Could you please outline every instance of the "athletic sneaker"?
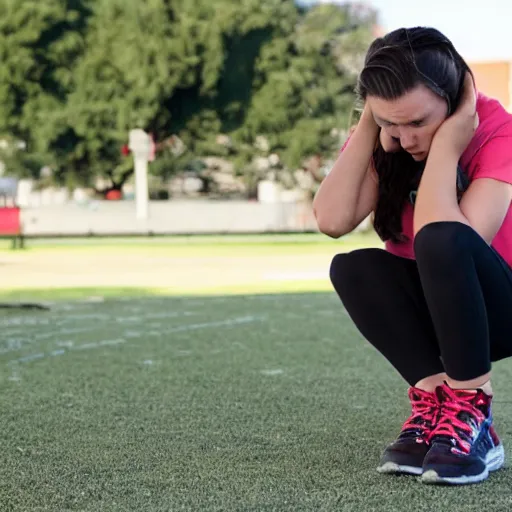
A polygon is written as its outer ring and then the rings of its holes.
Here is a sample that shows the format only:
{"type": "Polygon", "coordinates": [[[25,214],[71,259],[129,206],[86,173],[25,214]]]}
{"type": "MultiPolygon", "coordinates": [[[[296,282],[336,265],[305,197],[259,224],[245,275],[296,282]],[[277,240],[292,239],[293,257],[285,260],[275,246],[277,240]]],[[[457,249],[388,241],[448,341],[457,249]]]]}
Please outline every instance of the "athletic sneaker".
{"type": "Polygon", "coordinates": [[[423,470],[423,461],[429,449],[428,438],[433,428],[439,407],[434,393],[425,391],[411,386],[408,391],[412,409],[412,414],[405,422],[397,439],[387,447],[382,456],[380,464],[377,470],[381,473],[421,475],[423,470]]]}
{"type": "Polygon", "coordinates": [[[494,429],[491,408],[492,397],[486,394],[480,389],[475,393],[461,390],[454,390],[445,384],[436,388],[436,395],[441,407],[440,415],[437,424],[430,434],[429,439],[430,449],[424,460],[421,481],[425,483],[460,484],[467,484],[479,482],[486,479],[491,471],[497,470],[503,466],[504,460],[504,449],[494,429]]]}

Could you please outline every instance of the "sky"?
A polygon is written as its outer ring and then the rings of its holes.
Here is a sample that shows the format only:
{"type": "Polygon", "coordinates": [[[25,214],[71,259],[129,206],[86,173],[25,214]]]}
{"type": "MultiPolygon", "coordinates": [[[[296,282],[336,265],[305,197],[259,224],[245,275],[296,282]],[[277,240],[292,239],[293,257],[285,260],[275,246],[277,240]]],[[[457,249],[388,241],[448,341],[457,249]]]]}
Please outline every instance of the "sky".
{"type": "MultiPolygon", "coordinates": [[[[468,61],[512,60],[512,0],[363,0],[378,9],[380,24],[386,32],[402,27],[421,26],[431,26],[443,32],[452,42],[461,55],[468,61]]],[[[302,4],[326,3],[331,2],[345,3],[345,0],[301,0],[302,4]]]]}

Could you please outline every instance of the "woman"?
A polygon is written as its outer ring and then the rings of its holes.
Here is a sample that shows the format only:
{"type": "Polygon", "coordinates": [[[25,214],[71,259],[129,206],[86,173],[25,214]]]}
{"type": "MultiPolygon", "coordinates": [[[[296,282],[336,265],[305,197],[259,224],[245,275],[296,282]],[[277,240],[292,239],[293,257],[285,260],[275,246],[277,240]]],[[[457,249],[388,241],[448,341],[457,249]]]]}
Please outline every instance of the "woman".
{"type": "Polygon", "coordinates": [[[462,484],[482,481],[504,464],[504,449],[495,431],[491,411],[491,363],[512,355],[512,122],[512,118],[497,101],[476,92],[470,70],[450,41],[435,29],[421,27],[394,31],[371,44],[358,83],[358,92],[364,104],[362,115],[329,175],[323,181],[314,200],[314,209],[320,231],[336,239],[347,233],[373,212],[375,229],[385,243],[385,249],[365,249],[335,256],[330,269],[331,281],[346,310],[364,337],[390,362],[408,384],[412,412],[395,441],[386,448],[378,470],[383,473],[407,473],[421,476],[422,482],[462,484]]]}

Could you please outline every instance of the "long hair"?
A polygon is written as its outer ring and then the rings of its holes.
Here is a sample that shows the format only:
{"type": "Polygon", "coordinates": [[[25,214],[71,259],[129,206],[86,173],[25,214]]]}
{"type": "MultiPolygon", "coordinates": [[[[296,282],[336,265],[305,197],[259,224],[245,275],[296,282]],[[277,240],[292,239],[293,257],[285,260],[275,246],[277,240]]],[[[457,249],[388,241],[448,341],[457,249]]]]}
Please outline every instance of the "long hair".
{"type": "MultiPolygon", "coordinates": [[[[449,115],[455,111],[462,95],[466,71],[471,72],[467,64],[447,38],[436,29],[423,27],[398,29],[374,41],[367,52],[363,68],[358,79],[357,93],[364,102],[368,96],[373,96],[386,100],[395,100],[411,90],[419,84],[423,84],[446,101],[449,115]]],[[[377,205],[374,214],[374,228],[382,240],[401,241],[403,206],[409,199],[412,190],[416,190],[425,164],[416,161],[403,149],[395,153],[385,153],[379,141],[373,155],[376,170],[379,177],[379,191],[377,205]]]]}

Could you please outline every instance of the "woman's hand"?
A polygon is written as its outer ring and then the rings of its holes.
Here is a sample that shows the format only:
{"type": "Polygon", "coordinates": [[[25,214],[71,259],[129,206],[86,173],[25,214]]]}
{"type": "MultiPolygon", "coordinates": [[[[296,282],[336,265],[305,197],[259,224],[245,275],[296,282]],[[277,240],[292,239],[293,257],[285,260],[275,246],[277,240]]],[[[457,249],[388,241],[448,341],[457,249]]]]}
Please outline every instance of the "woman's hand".
{"type": "MultiPolygon", "coordinates": [[[[396,139],[387,134],[383,129],[378,127],[376,123],[368,102],[364,105],[364,109],[361,117],[361,121],[365,123],[370,124],[375,127],[379,130],[379,137],[380,143],[385,152],[389,153],[398,152],[401,148],[399,140],[396,139]]],[[[376,142],[376,148],[377,146],[377,140],[376,142]]]]}
{"type": "Polygon", "coordinates": [[[448,150],[453,151],[458,160],[466,148],[474,135],[479,123],[478,114],[476,110],[476,103],[477,99],[475,87],[471,74],[466,72],[462,97],[459,105],[456,111],[443,122],[435,134],[432,144],[433,147],[441,145],[444,151],[448,150]]]}

